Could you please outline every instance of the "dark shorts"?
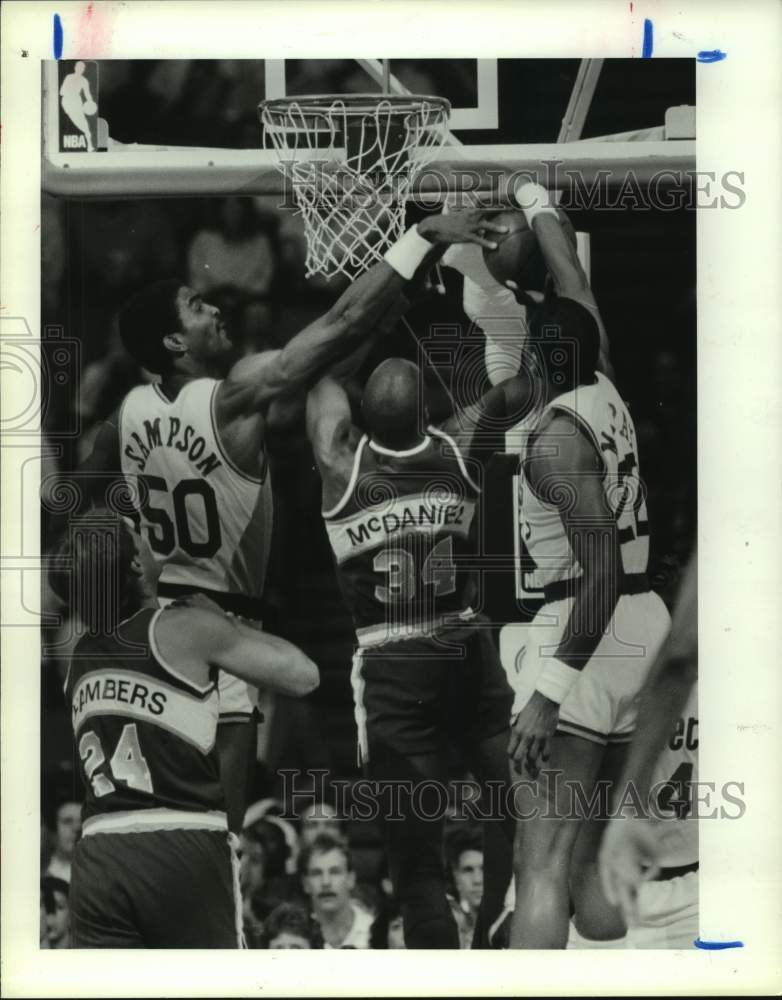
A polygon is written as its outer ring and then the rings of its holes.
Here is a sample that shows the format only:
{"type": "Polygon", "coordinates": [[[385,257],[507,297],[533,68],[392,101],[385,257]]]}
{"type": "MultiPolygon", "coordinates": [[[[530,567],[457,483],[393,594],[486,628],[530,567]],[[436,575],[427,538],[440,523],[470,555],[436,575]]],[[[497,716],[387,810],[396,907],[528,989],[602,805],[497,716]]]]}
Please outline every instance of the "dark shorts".
{"type": "Polygon", "coordinates": [[[161,830],[138,833],[101,833],[83,837],[76,846],[72,870],[70,899],[72,948],[241,948],[241,916],[234,885],[233,855],[226,832],[206,830],[161,830]]]}
{"type": "Polygon", "coordinates": [[[442,752],[449,742],[468,747],[502,732],[509,724],[513,696],[490,631],[486,626],[469,629],[457,629],[440,637],[439,643],[430,637],[406,640],[383,646],[359,649],[354,656],[352,680],[362,760],[374,759],[385,751],[410,755],[442,752]]]}

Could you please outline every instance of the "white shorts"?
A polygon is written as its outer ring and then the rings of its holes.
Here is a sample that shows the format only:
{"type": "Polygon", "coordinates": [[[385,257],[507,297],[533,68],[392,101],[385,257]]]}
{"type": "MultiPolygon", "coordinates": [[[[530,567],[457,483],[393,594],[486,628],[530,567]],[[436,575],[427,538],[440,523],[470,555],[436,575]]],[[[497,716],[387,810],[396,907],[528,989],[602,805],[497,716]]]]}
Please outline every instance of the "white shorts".
{"type": "MultiPolygon", "coordinates": [[[[620,597],[608,631],[562,703],[560,709],[558,731],[570,733],[601,744],[628,742],[634,732],[640,690],[670,627],[670,617],[663,601],[652,591],[620,597]]],[[[554,655],[563,634],[573,603],[572,597],[544,605],[531,623],[505,625],[500,633],[500,653],[502,663],[515,694],[513,716],[522,709],[534,691],[543,659],[554,655]]]]}
{"type": "Polygon", "coordinates": [[[670,880],[645,882],[640,886],[638,899],[639,913],[639,923],[628,929],[625,941],[628,949],[666,948],[691,950],[699,934],[699,913],[698,904],[699,874],[695,871],[670,880]]]}
{"type": "MultiPolygon", "coordinates": [[[[249,685],[239,678],[220,670],[218,676],[219,715],[218,720],[220,724],[250,721],[256,707],[258,694],[257,689],[249,685]]],[[[161,608],[173,603],[178,598],[158,595],[158,603],[161,608]]]]}

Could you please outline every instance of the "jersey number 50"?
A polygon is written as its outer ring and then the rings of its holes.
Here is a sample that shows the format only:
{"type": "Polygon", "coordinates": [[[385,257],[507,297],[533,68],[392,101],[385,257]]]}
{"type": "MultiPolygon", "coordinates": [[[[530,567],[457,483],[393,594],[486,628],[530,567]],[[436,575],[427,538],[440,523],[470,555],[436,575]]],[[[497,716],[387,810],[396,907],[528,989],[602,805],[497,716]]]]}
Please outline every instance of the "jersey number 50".
{"type": "MultiPolygon", "coordinates": [[[[202,479],[191,479],[179,481],[170,494],[173,508],[173,521],[167,506],[152,505],[151,493],[155,492],[169,494],[167,481],[161,477],[140,475],[139,479],[145,487],[142,505],[142,516],[148,523],[148,537],[151,548],[156,554],[168,556],[177,546],[192,558],[211,558],[218,552],[222,543],[221,530],[215,493],[211,486],[202,479]],[[202,511],[197,520],[206,537],[202,540],[194,539],[190,521],[191,505],[198,504],[202,511]]],[[[193,506],[192,513],[197,513],[193,506]]]]}

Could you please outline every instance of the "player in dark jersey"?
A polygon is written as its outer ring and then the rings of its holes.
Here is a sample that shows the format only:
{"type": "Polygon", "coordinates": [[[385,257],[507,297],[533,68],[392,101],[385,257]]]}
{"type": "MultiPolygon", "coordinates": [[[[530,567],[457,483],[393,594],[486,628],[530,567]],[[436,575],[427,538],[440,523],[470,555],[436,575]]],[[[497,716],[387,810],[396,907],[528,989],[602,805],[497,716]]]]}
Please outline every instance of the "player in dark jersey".
{"type": "MultiPolygon", "coordinates": [[[[480,490],[480,466],[464,457],[454,432],[467,447],[480,417],[515,410],[514,422],[528,402],[519,380],[493,388],[486,398],[439,429],[429,425],[417,365],[393,358],[376,368],[363,391],[362,412],[367,434],[353,425],[347,395],[335,378],[325,378],[308,394],[307,428],[323,483],[323,515],[336,562],[338,578],[354,620],[357,643],[352,673],[360,754],[369,777],[376,780],[393,888],[401,903],[407,948],[459,948],[458,932],[447,901],[442,845],[448,742],[460,745],[480,782],[495,781],[500,788],[508,783],[507,740],[512,696],[486,623],[470,606],[475,597],[477,503],[480,490]],[[391,819],[385,792],[399,782],[409,783],[413,793],[396,803],[397,820],[391,819]]],[[[509,878],[513,819],[502,824],[506,849],[486,853],[485,926],[500,906],[509,878]]]]}
{"type": "Polygon", "coordinates": [[[243,945],[234,834],[229,835],[216,746],[218,669],[289,695],[304,695],[318,685],[317,667],[296,647],[227,615],[207,598],[198,596],[159,610],[156,591],[159,568],[146,541],[115,515],[101,510],[73,521],[58,551],[52,582],[59,594],[69,600],[84,629],[74,649],[65,685],[86,795],[83,817],[83,836],[76,848],[71,877],[72,948],[229,948],[243,945]]]}

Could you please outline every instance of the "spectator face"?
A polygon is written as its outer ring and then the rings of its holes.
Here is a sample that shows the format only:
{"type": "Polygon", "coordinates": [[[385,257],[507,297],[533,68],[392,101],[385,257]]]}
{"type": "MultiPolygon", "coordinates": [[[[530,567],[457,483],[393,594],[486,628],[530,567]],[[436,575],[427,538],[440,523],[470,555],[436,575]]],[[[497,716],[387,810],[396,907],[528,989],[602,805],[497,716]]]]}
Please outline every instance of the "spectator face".
{"type": "Polygon", "coordinates": [[[265,879],[266,859],[264,848],[261,844],[242,835],[241,840],[240,884],[243,895],[248,895],[263,887],[265,879]]]}
{"type": "Polygon", "coordinates": [[[460,856],[453,872],[454,884],[460,900],[468,904],[471,909],[476,910],[480,904],[483,891],[483,853],[475,850],[465,850],[460,856]]]}
{"type": "Polygon", "coordinates": [[[69,935],[70,915],[67,896],[59,890],[54,890],[53,894],[54,900],[54,911],[46,913],[46,926],[49,948],[59,948],[66,947],[69,935]]]}
{"type": "Polygon", "coordinates": [[[402,916],[398,916],[390,921],[388,928],[388,949],[404,949],[405,947],[402,916]]]}
{"type": "Polygon", "coordinates": [[[71,802],[63,804],[57,812],[56,835],[56,852],[60,857],[68,859],[72,858],[75,845],[81,834],[81,806],[77,803],[71,802]]]}
{"type": "Polygon", "coordinates": [[[189,354],[195,361],[209,361],[227,357],[232,350],[232,344],[229,338],[219,308],[204,302],[199,293],[184,285],[177,294],[177,308],[182,330],[182,338],[189,354]]]}
{"type": "Polygon", "coordinates": [[[350,895],[355,883],[354,873],[349,870],[345,854],[340,850],[335,849],[311,856],[304,882],[304,889],[311,898],[316,914],[336,914],[350,905],[350,895]]]}
{"type": "Polygon", "coordinates": [[[290,931],[283,930],[277,936],[269,941],[269,949],[299,950],[311,948],[310,942],[305,938],[297,934],[290,931]]]}

